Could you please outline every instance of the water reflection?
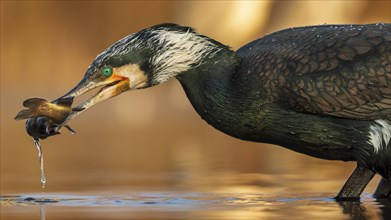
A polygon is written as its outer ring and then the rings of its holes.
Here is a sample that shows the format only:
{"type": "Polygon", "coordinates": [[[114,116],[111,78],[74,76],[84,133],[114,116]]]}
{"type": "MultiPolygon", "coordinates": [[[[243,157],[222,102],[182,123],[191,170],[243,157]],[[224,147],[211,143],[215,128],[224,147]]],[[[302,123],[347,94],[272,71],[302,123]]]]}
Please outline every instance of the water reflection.
{"type": "Polygon", "coordinates": [[[369,219],[368,213],[366,211],[365,207],[358,201],[341,201],[343,202],[339,202],[339,203],[343,209],[343,213],[348,214],[351,218],[352,219],[369,219]]]}
{"type": "Polygon", "coordinates": [[[340,201],[338,202],[339,204],[342,208],[343,213],[349,215],[351,219],[375,219],[379,217],[383,217],[381,218],[385,220],[391,218],[391,201],[386,199],[377,199],[372,202],[350,201],[340,201]],[[370,206],[375,206],[373,207],[370,206]]]}
{"type": "Polygon", "coordinates": [[[39,207],[40,219],[61,219],[65,213],[71,218],[83,212],[90,219],[121,219],[126,218],[136,219],[142,216],[143,218],[166,219],[169,215],[169,219],[216,219],[258,219],[262,218],[273,219],[337,218],[364,219],[390,219],[391,200],[375,200],[367,194],[359,201],[348,201],[338,202],[331,198],[323,195],[315,196],[302,196],[288,195],[284,197],[277,195],[249,194],[229,194],[197,192],[136,192],[132,194],[123,195],[84,195],[52,194],[43,196],[39,194],[7,196],[0,196],[0,203],[2,207],[1,216],[5,219],[19,219],[27,215],[31,217],[37,213],[35,207],[39,207]],[[50,213],[48,218],[46,212],[50,213]]]}
{"type": "Polygon", "coordinates": [[[46,220],[46,214],[45,205],[41,205],[40,208],[40,219],[42,220],[46,220]]]}

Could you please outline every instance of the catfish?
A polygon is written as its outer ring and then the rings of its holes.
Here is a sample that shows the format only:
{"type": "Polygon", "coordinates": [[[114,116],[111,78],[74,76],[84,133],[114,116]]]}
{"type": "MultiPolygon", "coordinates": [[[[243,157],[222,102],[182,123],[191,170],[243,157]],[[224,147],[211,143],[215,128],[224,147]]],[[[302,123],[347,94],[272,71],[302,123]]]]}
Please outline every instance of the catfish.
{"type": "Polygon", "coordinates": [[[23,106],[27,108],[22,110],[16,115],[15,120],[22,120],[26,119],[26,130],[28,134],[36,140],[41,139],[45,139],[50,136],[60,134],[60,130],[63,125],[67,129],[73,134],[77,134],[74,130],[66,124],[64,125],[69,115],[72,113],[73,109],[72,110],[73,97],[56,100],[56,103],[52,103],[44,99],[40,98],[32,98],[28,99],[23,102],[23,106]]]}

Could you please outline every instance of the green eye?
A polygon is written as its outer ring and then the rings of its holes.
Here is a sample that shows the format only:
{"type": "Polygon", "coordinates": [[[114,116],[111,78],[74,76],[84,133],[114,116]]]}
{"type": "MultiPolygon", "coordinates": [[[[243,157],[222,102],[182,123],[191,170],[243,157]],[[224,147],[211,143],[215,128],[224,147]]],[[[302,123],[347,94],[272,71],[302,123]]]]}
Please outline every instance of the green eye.
{"type": "Polygon", "coordinates": [[[105,67],[101,69],[101,73],[105,76],[108,77],[112,75],[112,68],[108,66],[105,67]]]}

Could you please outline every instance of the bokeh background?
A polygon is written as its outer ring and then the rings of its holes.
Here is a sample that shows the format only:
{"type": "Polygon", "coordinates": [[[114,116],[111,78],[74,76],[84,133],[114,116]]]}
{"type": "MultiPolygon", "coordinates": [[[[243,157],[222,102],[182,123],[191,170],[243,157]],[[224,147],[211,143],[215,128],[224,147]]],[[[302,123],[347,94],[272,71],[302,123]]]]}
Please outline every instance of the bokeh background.
{"type": "MultiPolygon", "coordinates": [[[[23,122],[12,120],[22,106],[22,101],[33,96],[53,100],[72,88],[83,76],[85,71],[97,54],[119,39],[138,30],[163,22],[171,22],[194,27],[200,32],[236,49],[245,44],[266,34],[288,27],[323,24],[391,22],[390,1],[367,1],[136,1],[1,1],[1,187],[1,194],[40,191],[38,156],[32,140],[25,132],[23,122]]],[[[355,167],[354,163],[334,162],[311,158],[276,146],[241,141],[225,135],[206,124],[193,109],[177,81],[173,80],[153,88],[129,92],[98,105],[69,123],[79,133],[74,136],[63,130],[63,134],[42,141],[47,179],[47,191],[92,191],[109,192],[116,190],[129,190],[141,188],[152,188],[200,190],[204,189],[231,192],[253,191],[259,193],[327,192],[331,195],[337,192],[355,167]]],[[[373,181],[366,191],[372,191],[377,183],[373,181]]]]}

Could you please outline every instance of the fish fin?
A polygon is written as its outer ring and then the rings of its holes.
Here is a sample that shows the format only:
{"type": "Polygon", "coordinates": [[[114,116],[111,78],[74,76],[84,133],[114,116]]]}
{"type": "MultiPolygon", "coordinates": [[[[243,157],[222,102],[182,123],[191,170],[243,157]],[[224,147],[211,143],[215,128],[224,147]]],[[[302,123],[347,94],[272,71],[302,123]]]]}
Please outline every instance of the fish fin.
{"type": "Polygon", "coordinates": [[[29,99],[28,99],[23,102],[23,106],[29,108],[33,108],[38,105],[38,106],[43,104],[43,103],[47,102],[47,100],[39,98],[31,98],[29,99]]]}
{"type": "Polygon", "coordinates": [[[35,114],[34,116],[34,111],[30,109],[24,109],[22,110],[18,113],[14,119],[17,120],[21,120],[29,118],[36,116],[35,114]]]}
{"type": "Polygon", "coordinates": [[[56,105],[67,107],[71,107],[71,106],[73,102],[74,97],[70,97],[66,98],[62,98],[55,101],[57,102],[54,104],[58,104],[56,105]]]}

